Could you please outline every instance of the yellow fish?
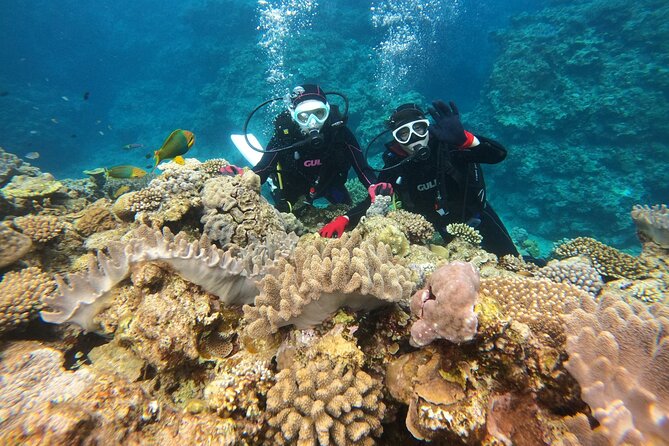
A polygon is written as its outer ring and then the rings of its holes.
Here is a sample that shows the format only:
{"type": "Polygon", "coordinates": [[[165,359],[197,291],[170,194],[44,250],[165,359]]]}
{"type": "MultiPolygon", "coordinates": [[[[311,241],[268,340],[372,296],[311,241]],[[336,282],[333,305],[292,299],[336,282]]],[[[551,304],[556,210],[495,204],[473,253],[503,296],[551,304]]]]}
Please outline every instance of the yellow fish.
{"type": "Polygon", "coordinates": [[[128,165],[120,165],[104,169],[108,177],[120,179],[140,178],[146,175],[147,173],[146,171],[140,168],[134,166],[128,165]]]}
{"type": "Polygon", "coordinates": [[[170,134],[164,142],[160,149],[154,152],[154,169],[163,160],[170,159],[174,159],[175,162],[183,165],[185,161],[182,156],[192,147],[195,141],[195,137],[193,133],[187,130],[177,129],[170,134]]]}
{"type": "Polygon", "coordinates": [[[113,197],[115,199],[119,197],[130,190],[130,186],[128,185],[122,185],[114,192],[113,197]]]}

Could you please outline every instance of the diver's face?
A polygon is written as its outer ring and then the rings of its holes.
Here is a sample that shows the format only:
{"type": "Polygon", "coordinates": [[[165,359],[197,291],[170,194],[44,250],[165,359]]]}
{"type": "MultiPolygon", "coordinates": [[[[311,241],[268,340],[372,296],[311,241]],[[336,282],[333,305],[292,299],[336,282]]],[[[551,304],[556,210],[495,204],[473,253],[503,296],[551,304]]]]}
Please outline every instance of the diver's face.
{"type": "Polygon", "coordinates": [[[315,131],[320,131],[329,116],[330,108],[329,104],[316,100],[307,100],[297,105],[292,111],[292,116],[294,120],[305,134],[315,131]]]}
{"type": "Polygon", "coordinates": [[[429,122],[427,119],[418,119],[395,128],[392,133],[394,138],[409,155],[413,155],[420,147],[427,147],[429,140],[429,130],[428,132],[429,122]]]}

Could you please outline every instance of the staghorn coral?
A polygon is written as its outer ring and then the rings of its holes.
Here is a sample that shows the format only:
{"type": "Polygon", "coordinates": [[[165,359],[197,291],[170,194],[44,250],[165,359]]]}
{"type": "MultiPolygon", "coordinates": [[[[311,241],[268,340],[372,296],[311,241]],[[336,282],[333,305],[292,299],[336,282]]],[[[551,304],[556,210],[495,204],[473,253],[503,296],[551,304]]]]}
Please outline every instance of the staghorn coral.
{"type": "Polygon", "coordinates": [[[60,236],[65,228],[65,224],[58,219],[58,217],[50,215],[45,216],[39,215],[28,215],[30,216],[18,217],[13,220],[13,225],[25,235],[29,237],[34,243],[46,243],[60,236]]]}
{"type": "Polygon", "coordinates": [[[586,237],[579,237],[574,239],[565,241],[555,247],[554,252],[558,257],[563,258],[578,256],[583,256],[589,258],[594,268],[603,276],[618,278],[627,278],[632,279],[644,277],[648,273],[648,268],[640,259],[612,248],[594,239],[586,237]]]}
{"type": "Polygon", "coordinates": [[[352,341],[345,340],[340,334],[330,333],[308,349],[288,367],[276,374],[276,383],[267,393],[268,424],[272,428],[267,435],[273,444],[366,445],[374,444],[373,437],[382,434],[382,422],[386,407],[382,400],[381,382],[360,369],[362,354],[352,341]]]}
{"type": "Polygon", "coordinates": [[[80,217],[75,224],[75,229],[81,234],[86,237],[98,232],[101,232],[113,229],[117,227],[117,223],[112,213],[109,209],[110,203],[108,199],[100,199],[91,206],[85,209],[80,217]]]}
{"type": "Polygon", "coordinates": [[[570,312],[579,306],[582,299],[591,299],[590,295],[572,285],[564,283],[556,283],[546,279],[535,280],[506,277],[499,277],[481,280],[480,295],[496,302],[503,314],[518,322],[528,325],[534,334],[541,339],[545,345],[554,346],[560,346],[564,342],[565,337],[562,325],[561,316],[570,312]]]}
{"type": "Polygon", "coordinates": [[[6,273],[0,283],[0,335],[21,326],[37,316],[42,307],[41,299],[52,294],[55,290],[56,284],[50,276],[36,267],[30,267],[19,271],[6,273]]]}
{"type": "Polygon", "coordinates": [[[412,324],[410,344],[416,347],[422,347],[437,339],[446,339],[455,343],[471,340],[476,333],[478,320],[473,308],[476,304],[480,280],[478,270],[470,263],[454,262],[441,266],[430,275],[425,288],[416,292],[411,299],[411,313],[419,319],[412,324]]]}
{"type": "Polygon", "coordinates": [[[638,233],[642,236],[642,240],[646,239],[651,241],[666,249],[669,249],[669,208],[664,204],[660,205],[655,205],[651,207],[647,206],[635,205],[631,212],[631,216],[636,225],[638,233]]]}
{"type": "Polygon", "coordinates": [[[261,290],[255,301],[255,306],[244,305],[244,317],[248,325],[247,332],[253,337],[263,337],[275,332],[281,327],[293,324],[300,328],[318,324],[340,307],[347,306],[355,311],[373,309],[382,305],[408,299],[413,287],[410,270],[396,263],[388,246],[381,243],[374,245],[363,240],[358,229],[345,234],[339,239],[326,239],[316,236],[304,236],[296,249],[292,260],[280,259],[277,266],[278,273],[266,276],[259,285],[261,290]]]}
{"type": "Polygon", "coordinates": [[[30,238],[10,228],[4,224],[0,224],[0,268],[10,265],[20,259],[30,251],[32,246],[32,242],[30,238]]]}
{"type": "Polygon", "coordinates": [[[584,300],[582,306],[565,317],[569,358],[565,366],[581,385],[583,399],[590,407],[600,426],[594,431],[606,436],[611,444],[664,444],[669,436],[669,339],[669,320],[666,313],[655,315],[641,302],[626,303],[614,295],[605,293],[597,303],[592,299],[584,300]]]}
{"type": "Polygon", "coordinates": [[[109,245],[107,256],[99,251],[97,258],[93,258],[86,273],[76,273],[69,276],[68,284],[61,277],[57,277],[59,295],[44,301],[52,310],[42,310],[41,315],[45,321],[55,323],[72,322],[91,332],[98,327],[93,321],[94,316],[110,305],[110,290],[128,275],[131,263],[159,260],[168,264],[184,278],[220,298],[223,302],[230,303],[250,302],[257,293],[256,283],[274,263],[276,257],[286,255],[292,250],[293,244],[289,239],[285,245],[278,245],[271,249],[264,247],[246,250],[239,249],[233,255],[231,251],[223,251],[210,244],[206,239],[189,242],[186,234],[182,232],[174,236],[167,227],[160,231],[156,231],[141,225],[132,235],[128,242],[114,242],[109,245]]]}
{"type": "Polygon", "coordinates": [[[433,237],[434,233],[434,226],[420,214],[415,214],[401,209],[390,211],[387,215],[387,217],[397,222],[404,233],[412,244],[418,244],[425,243],[433,237]]]}
{"type": "Polygon", "coordinates": [[[482,238],[481,234],[475,229],[468,225],[463,223],[452,223],[446,226],[446,230],[449,234],[462,239],[473,245],[477,246],[481,244],[482,238]]]}
{"type": "Polygon", "coordinates": [[[231,242],[243,247],[254,240],[264,240],[266,234],[279,231],[284,232],[284,223],[277,211],[260,195],[260,178],[250,170],[241,175],[235,176],[220,176],[207,180],[202,191],[202,202],[205,208],[205,214],[201,220],[204,225],[204,233],[212,240],[218,241],[223,247],[231,242]]]}
{"type": "Polygon", "coordinates": [[[589,264],[577,258],[573,261],[552,261],[547,265],[536,272],[535,276],[541,278],[545,278],[558,283],[569,283],[590,294],[596,296],[604,285],[603,281],[596,270],[589,264]]]}

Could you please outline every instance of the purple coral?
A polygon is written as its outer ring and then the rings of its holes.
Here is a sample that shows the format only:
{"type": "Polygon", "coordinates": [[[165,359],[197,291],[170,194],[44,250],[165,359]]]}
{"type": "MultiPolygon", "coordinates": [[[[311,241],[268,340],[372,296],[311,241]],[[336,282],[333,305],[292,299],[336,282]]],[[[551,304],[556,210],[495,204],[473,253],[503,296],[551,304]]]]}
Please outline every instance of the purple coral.
{"type": "Polygon", "coordinates": [[[427,282],[426,288],[418,291],[413,295],[411,302],[411,312],[420,318],[411,326],[411,345],[418,347],[424,346],[436,339],[446,339],[452,342],[458,343],[471,340],[476,333],[478,320],[474,309],[477,299],[480,283],[480,278],[477,269],[470,263],[456,261],[442,266],[433,272],[427,282]]]}

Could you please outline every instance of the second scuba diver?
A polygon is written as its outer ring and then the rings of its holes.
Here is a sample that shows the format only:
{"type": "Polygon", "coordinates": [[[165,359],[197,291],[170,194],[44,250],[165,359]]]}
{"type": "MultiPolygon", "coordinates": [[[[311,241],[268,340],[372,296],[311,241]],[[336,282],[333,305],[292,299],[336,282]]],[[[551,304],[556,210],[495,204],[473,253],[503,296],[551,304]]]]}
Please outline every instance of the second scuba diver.
{"type": "MultiPolygon", "coordinates": [[[[342,116],[337,106],[328,102],[326,95],[339,93],[326,93],[316,84],[304,84],[294,88],[293,93],[284,99],[288,109],[276,116],[274,133],[257,165],[252,170],[261,177],[263,184],[270,176],[274,187],[272,193],[276,208],[283,212],[291,212],[296,201],[303,197],[309,202],[322,197],[334,204],[340,203],[351,204],[351,197],[345,186],[349,170],[352,166],[361,182],[371,193],[384,186],[376,184],[376,175],[367,163],[355,137],[346,124],[346,115],[342,116]]],[[[231,165],[223,168],[222,174],[241,174],[241,168],[231,165]]]]}
{"type": "MultiPolygon", "coordinates": [[[[395,110],[387,123],[388,130],[392,132],[393,140],[386,144],[386,150],[383,154],[384,167],[378,177],[381,186],[390,183],[405,210],[422,215],[430,221],[447,243],[454,237],[446,232],[446,226],[451,223],[465,223],[477,229],[483,237],[482,248],[499,256],[510,254],[518,257],[518,252],[501,220],[486,199],[486,188],[480,163],[495,164],[504,160],[507,153],[505,148],[496,141],[480,136],[476,136],[464,129],[456,106],[452,101],[449,105],[437,100],[429,110],[435,124],[430,123],[421,109],[415,104],[403,104],[395,110]]],[[[374,194],[370,191],[370,198],[352,209],[347,214],[336,218],[321,229],[320,234],[325,237],[339,237],[349,224],[357,223],[373,200],[374,194]]],[[[387,193],[387,189],[375,191],[387,193]]]]}

